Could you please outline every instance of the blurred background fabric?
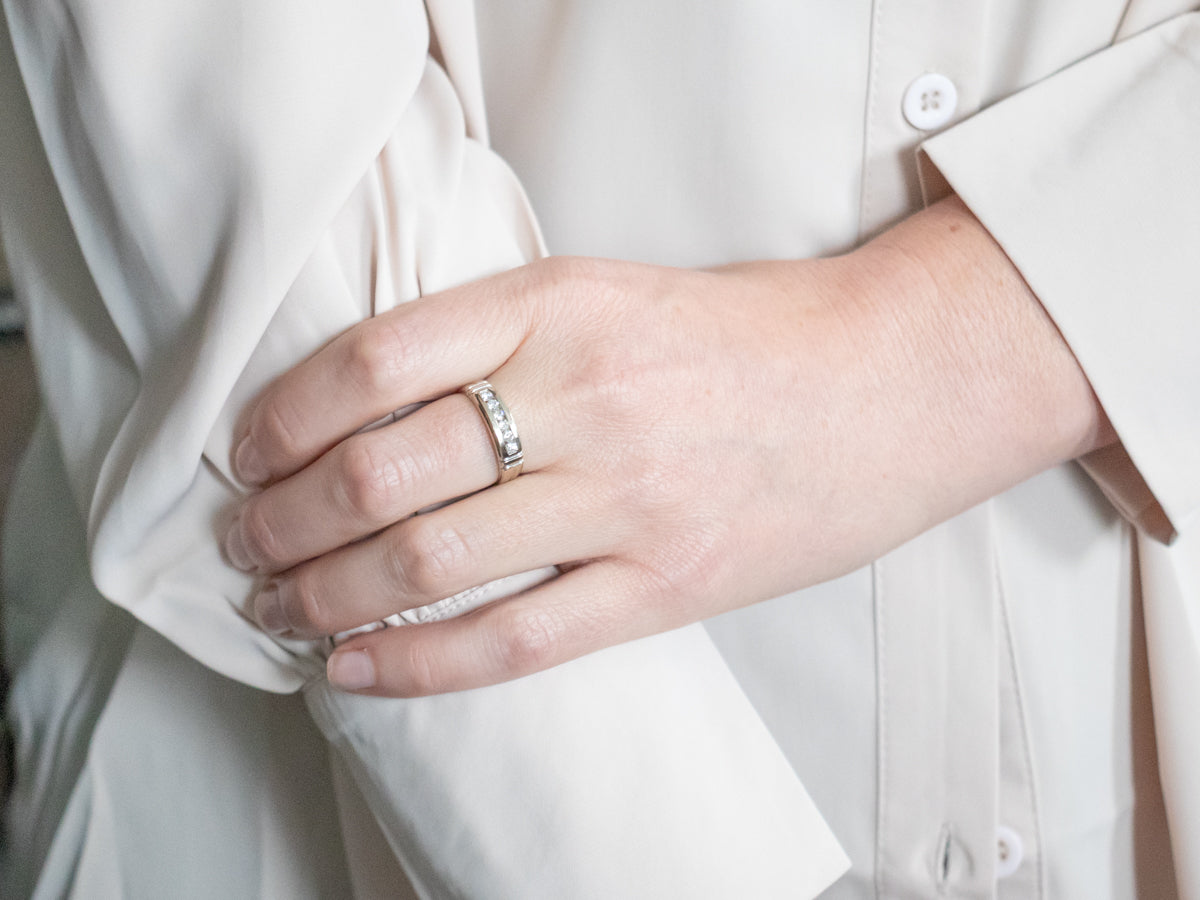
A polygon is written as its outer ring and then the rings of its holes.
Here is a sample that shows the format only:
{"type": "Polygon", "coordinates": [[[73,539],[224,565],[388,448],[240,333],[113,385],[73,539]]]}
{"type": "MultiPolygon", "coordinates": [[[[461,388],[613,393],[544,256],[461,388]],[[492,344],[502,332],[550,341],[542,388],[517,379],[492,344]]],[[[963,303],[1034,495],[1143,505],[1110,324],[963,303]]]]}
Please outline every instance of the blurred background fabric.
{"type": "Polygon", "coordinates": [[[3,254],[2,248],[0,248],[0,334],[8,334],[21,329],[21,318],[19,310],[13,297],[7,264],[3,254]]]}
{"type": "Polygon", "coordinates": [[[36,390],[30,358],[23,339],[21,315],[12,294],[7,265],[0,251],[0,515],[3,511],[10,482],[20,455],[33,424],[36,390]]]}
{"type": "MultiPolygon", "coordinates": [[[[22,452],[32,429],[36,408],[36,390],[31,361],[22,333],[22,318],[12,293],[7,265],[0,249],[0,520],[2,522],[10,485],[22,452]]],[[[0,790],[6,793],[10,769],[10,755],[7,734],[0,734],[0,790]]],[[[0,712],[7,692],[6,671],[0,665],[0,712]]]]}

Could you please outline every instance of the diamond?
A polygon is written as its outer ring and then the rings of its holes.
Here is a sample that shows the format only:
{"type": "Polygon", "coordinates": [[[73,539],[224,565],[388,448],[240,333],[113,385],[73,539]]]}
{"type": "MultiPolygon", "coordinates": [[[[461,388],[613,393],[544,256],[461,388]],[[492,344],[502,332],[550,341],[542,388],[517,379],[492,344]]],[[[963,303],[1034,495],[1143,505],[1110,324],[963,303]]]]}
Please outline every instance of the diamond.
{"type": "Polygon", "coordinates": [[[519,443],[515,440],[508,440],[505,445],[505,451],[507,456],[515,455],[520,449],[519,443]]]}

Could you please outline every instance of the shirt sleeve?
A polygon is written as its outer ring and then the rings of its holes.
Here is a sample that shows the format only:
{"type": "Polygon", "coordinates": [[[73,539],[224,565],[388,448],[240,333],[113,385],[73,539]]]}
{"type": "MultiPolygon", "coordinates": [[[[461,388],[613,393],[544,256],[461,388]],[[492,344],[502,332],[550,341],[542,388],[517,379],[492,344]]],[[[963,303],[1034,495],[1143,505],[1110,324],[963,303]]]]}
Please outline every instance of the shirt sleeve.
{"type": "Polygon", "coordinates": [[[421,3],[368,3],[346,12],[325,4],[172,2],[149,8],[132,1],[11,2],[3,4],[19,74],[6,89],[3,215],[5,238],[48,416],[58,438],[75,503],[86,525],[91,571],[99,590],[206,664],[232,677],[273,690],[295,690],[315,668],[308,652],[266,639],[240,611],[254,584],[223,562],[216,538],[242,491],[230,473],[227,441],[241,408],[269,378],[372,310],[353,275],[338,277],[351,217],[378,187],[377,158],[413,104],[425,72],[428,31],[421,3]]]}
{"type": "MultiPolygon", "coordinates": [[[[1,87],[7,133],[0,138],[5,242],[28,317],[43,395],[87,537],[91,574],[101,592],[212,669],[262,689],[304,689],[314,718],[352,774],[394,853],[428,896],[789,896],[812,897],[847,868],[845,856],[701,625],[650,638],[497,688],[413,701],[352,697],[332,690],[324,678],[319,644],[270,640],[242,612],[255,584],[221,559],[219,537],[244,489],[232,474],[229,456],[237,417],[263,385],[346,327],[399,302],[528,261],[542,252],[535,222],[510,171],[482,144],[478,97],[464,105],[451,73],[473,71],[461,37],[442,33],[432,53],[426,3],[398,0],[299,4],[282,0],[139,3],[132,0],[3,0],[19,75],[6,57],[1,87]]],[[[442,28],[465,22],[465,5],[436,4],[442,28]]]]}
{"type": "Polygon", "coordinates": [[[927,201],[954,190],[1002,246],[1050,314],[1084,370],[1120,438],[1120,445],[1083,459],[1084,465],[1126,517],[1161,541],[1197,524],[1200,498],[1200,352],[1200,106],[1200,13],[1175,17],[1104,49],[991,107],[923,144],[919,156],[927,201]]]}

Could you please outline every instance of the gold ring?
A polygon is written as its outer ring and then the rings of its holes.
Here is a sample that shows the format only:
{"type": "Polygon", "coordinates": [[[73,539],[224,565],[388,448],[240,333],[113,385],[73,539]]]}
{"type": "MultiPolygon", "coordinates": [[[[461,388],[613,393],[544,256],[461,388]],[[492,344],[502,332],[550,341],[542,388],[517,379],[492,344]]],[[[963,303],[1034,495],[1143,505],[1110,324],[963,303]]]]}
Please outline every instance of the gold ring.
{"type": "Polygon", "coordinates": [[[523,448],[511,413],[488,381],[482,380],[461,388],[462,393],[473,399],[491,434],[498,468],[497,484],[503,484],[515,478],[520,474],[523,464],[523,448]]]}

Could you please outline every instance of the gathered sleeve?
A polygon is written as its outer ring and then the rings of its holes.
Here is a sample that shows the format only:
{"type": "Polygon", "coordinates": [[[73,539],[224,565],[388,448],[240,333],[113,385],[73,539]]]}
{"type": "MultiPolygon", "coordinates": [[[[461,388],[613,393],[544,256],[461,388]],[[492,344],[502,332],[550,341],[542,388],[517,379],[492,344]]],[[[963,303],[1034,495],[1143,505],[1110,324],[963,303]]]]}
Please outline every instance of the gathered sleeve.
{"type": "Polygon", "coordinates": [[[256,630],[239,611],[253,583],[223,563],[217,541],[230,500],[238,495],[225,444],[239,408],[263,382],[369,312],[369,297],[352,297],[317,259],[331,252],[330,228],[396,127],[422,79],[428,33],[421,3],[366,3],[344,11],[327,4],[245,3],[28,2],[12,1],[4,5],[31,111],[46,161],[36,166],[34,146],[10,157],[4,209],[17,279],[46,406],[87,531],[92,574],[100,591],[207,664],[235,678],[275,690],[296,690],[306,673],[301,658],[256,630]],[[271,322],[285,305],[306,313],[308,335],[271,322]]]}
{"type": "Polygon", "coordinates": [[[508,685],[414,702],[354,697],[334,691],[323,678],[322,644],[272,639],[245,613],[255,582],[223,561],[218,544],[244,488],[231,472],[230,453],[238,416],[269,381],[351,325],[400,302],[530,261],[543,252],[535,222],[514,176],[486,147],[470,3],[363,0],[354,3],[217,0],[148,4],[127,0],[3,0],[14,57],[5,61],[0,214],[18,293],[26,309],[43,398],[87,537],[90,571],[99,591],[210,668],[261,689],[304,691],[310,711],[356,782],[379,829],[422,893],[431,896],[813,896],[846,869],[844,855],[701,625],[635,642],[508,685]]]}

